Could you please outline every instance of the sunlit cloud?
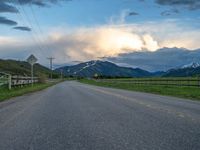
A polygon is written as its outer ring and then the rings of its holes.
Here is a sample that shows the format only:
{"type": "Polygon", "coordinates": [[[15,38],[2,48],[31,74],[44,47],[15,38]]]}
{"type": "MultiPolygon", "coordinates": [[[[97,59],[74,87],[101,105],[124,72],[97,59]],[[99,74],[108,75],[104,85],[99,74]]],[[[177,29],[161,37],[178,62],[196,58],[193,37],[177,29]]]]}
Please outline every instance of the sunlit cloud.
{"type": "MultiPolygon", "coordinates": [[[[6,46],[6,47],[11,44],[16,44],[17,40],[17,39],[11,37],[1,36],[0,37],[0,46],[6,46]]],[[[0,49],[0,51],[1,51],[1,50],[0,49]]]]}
{"type": "Polygon", "coordinates": [[[5,38],[1,37],[0,39],[1,43],[0,48],[0,52],[14,51],[18,51],[18,55],[23,52],[23,55],[25,49],[27,54],[31,52],[42,58],[48,57],[47,55],[56,57],[55,63],[65,63],[76,60],[81,61],[85,61],[93,59],[98,59],[104,57],[116,57],[121,54],[126,54],[134,52],[141,52],[146,51],[153,52],[160,48],[165,47],[182,47],[194,50],[200,47],[199,41],[200,37],[200,30],[196,28],[191,28],[187,26],[181,26],[177,20],[165,20],[158,22],[145,22],[138,24],[114,23],[109,23],[106,25],[100,25],[93,27],[80,27],[76,28],[67,26],[47,29],[48,34],[44,36],[43,40],[39,42],[31,41],[31,38],[23,37],[10,38],[6,37],[5,38]],[[38,48],[41,46],[42,50],[38,48]]]}
{"type": "Polygon", "coordinates": [[[99,26],[101,27],[91,28],[86,28],[78,29],[76,32],[72,33],[65,34],[56,32],[51,34],[49,39],[50,39],[58,44],[55,45],[62,45],[65,52],[68,56],[68,57],[72,59],[75,58],[79,60],[97,59],[99,57],[112,56],[116,56],[119,54],[123,53],[127,53],[137,51],[141,51],[145,50],[154,51],[159,48],[158,43],[154,40],[152,36],[148,34],[140,35],[135,33],[129,28],[118,28],[110,26],[99,26]]]}

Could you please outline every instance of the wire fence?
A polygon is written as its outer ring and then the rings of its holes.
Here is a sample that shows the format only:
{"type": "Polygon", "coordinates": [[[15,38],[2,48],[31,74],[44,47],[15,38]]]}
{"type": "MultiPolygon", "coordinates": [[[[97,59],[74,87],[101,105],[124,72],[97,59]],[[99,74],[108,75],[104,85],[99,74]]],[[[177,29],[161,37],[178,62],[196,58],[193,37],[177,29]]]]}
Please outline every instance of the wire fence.
{"type": "Polygon", "coordinates": [[[200,87],[200,79],[198,78],[162,78],[164,79],[160,78],[156,79],[157,78],[148,79],[144,79],[140,78],[142,79],[100,79],[95,81],[100,82],[118,83],[134,84],[136,85],[155,85],[172,86],[186,86],[190,87],[188,86],[200,87]]]}

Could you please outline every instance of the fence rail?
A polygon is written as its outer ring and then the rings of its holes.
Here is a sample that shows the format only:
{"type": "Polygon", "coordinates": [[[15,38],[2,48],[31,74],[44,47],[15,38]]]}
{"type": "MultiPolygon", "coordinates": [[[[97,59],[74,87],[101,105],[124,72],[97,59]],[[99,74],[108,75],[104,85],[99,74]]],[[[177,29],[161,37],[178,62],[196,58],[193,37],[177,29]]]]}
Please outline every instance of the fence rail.
{"type": "Polygon", "coordinates": [[[173,86],[193,86],[200,87],[200,79],[181,79],[175,78],[173,79],[121,79],[123,80],[117,79],[99,79],[95,81],[99,82],[103,82],[116,83],[114,84],[121,83],[126,83],[138,85],[163,85],[168,86],[166,85],[173,86]]]}
{"type": "Polygon", "coordinates": [[[0,86],[3,86],[8,85],[8,88],[11,89],[11,87],[18,86],[22,86],[30,84],[39,82],[39,78],[37,77],[33,77],[33,80],[31,77],[17,76],[12,76],[8,74],[0,72],[0,86]]]}
{"type": "Polygon", "coordinates": [[[38,77],[33,77],[33,81],[31,77],[16,76],[12,76],[11,79],[11,84],[12,86],[25,85],[29,84],[36,83],[39,81],[38,77]]]}

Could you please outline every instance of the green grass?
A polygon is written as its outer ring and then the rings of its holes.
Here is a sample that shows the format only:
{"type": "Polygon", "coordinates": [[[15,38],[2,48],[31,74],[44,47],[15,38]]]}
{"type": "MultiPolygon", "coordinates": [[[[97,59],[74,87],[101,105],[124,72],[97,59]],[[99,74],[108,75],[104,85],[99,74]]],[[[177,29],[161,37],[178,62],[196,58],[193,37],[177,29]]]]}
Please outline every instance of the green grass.
{"type": "Polygon", "coordinates": [[[121,78],[117,79],[104,79],[100,81],[109,82],[126,82],[134,84],[142,84],[159,85],[188,85],[195,86],[199,85],[199,78],[197,77],[175,77],[171,78],[173,77],[167,78],[162,77],[158,77],[154,78],[129,78],[119,79],[121,78]]]}
{"type": "Polygon", "coordinates": [[[0,87],[0,102],[10,98],[23,95],[29,93],[37,91],[39,91],[46,88],[51,86],[57,83],[58,82],[54,83],[48,83],[38,84],[34,84],[33,88],[31,85],[29,85],[22,87],[17,87],[13,88],[10,90],[9,91],[7,87],[0,87]]]}
{"type": "Polygon", "coordinates": [[[129,90],[133,91],[137,91],[151,93],[163,95],[165,95],[177,97],[190,99],[195,100],[200,100],[200,87],[195,87],[177,86],[170,86],[152,85],[138,85],[130,83],[122,83],[115,81],[117,82],[98,82],[94,80],[91,80],[83,79],[79,81],[82,83],[83,83],[100,86],[115,88],[129,90]]]}

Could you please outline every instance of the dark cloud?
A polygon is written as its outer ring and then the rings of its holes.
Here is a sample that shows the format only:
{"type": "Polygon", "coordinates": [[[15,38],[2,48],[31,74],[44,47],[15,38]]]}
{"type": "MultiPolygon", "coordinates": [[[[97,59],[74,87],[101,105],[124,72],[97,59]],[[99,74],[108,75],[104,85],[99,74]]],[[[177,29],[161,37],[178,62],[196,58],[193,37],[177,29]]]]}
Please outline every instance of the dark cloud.
{"type": "Polygon", "coordinates": [[[33,2],[33,4],[41,7],[45,7],[47,5],[45,3],[40,1],[35,1],[37,2],[33,2]]]}
{"type": "Polygon", "coordinates": [[[44,7],[49,5],[50,4],[55,4],[59,2],[69,1],[71,0],[0,0],[5,3],[10,3],[24,5],[31,4],[44,7]]]}
{"type": "Polygon", "coordinates": [[[23,26],[16,26],[18,27],[13,27],[13,29],[24,31],[26,31],[30,32],[31,30],[31,28],[23,26]]]}
{"type": "Polygon", "coordinates": [[[193,10],[200,9],[200,0],[155,0],[157,4],[158,3],[160,5],[165,5],[179,7],[179,6],[184,7],[190,10],[193,10]]]}
{"type": "Polygon", "coordinates": [[[42,7],[43,7],[47,6],[50,1],[51,3],[51,0],[47,1],[47,0],[40,1],[42,0],[16,0],[15,3],[22,5],[31,4],[36,5],[42,7]]]}
{"type": "Polygon", "coordinates": [[[170,9],[172,10],[168,10],[161,12],[161,16],[169,16],[174,14],[178,14],[179,12],[179,10],[177,9],[170,9]]]}
{"type": "Polygon", "coordinates": [[[17,8],[6,3],[0,2],[0,13],[6,12],[13,13],[18,13],[19,12],[17,8]]]}
{"type": "MultiPolygon", "coordinates": [[[[0,13],[19,13],[19,10],[14,6],[17,5],[36,5],[41,7],[45,7],[49,5],[50,4],[55,4],[59,2],[69,1],[71,0],[0,0],[0,13]]],[[[12,20],[10,20],[4,17],[0,17],[0,24],[11,25],[17,25],[17,22],[16,22],[12,20]]],[[[26,31],[31,31],[31,29],[29,28],[19,27],[18,27],[14,28],[14,29],[26,31]]]]}
{"type": "Polygon", "coordinates": [[[135,16],[140,14],[138,13],[133,11],[128,14],[130,16],[135,16]]]}
{"type": "Polygon", "coordinates": [[[0,24],[8,25],[12,26],[17,25],[17,22],[14,21],[6,18],[7,17],[1,17],[0,15],[0,24]]]}
{"type": "Polygon", "coordinates": [[[175,48],[164,48],[154,52],[135,52],[126,54],[122,54],[117,57],[107,58],[107,60],[120,64],[136,68],[137,67],[147,70],[152,71],[160,71],[165,70],[165,71],[172,68],[179,67],[184,66],[182,65],[188,64],[192,62],[200,62],[199,57],[200,59],[200,49],[191,51],[191,50],[175,48]]]}
{"type": "Polygon", "coordinates": [[[68,0],[0,0],[0,13],[6,12],[11,13],[17,13],[20,11],[13,5],[36,5],[42,7],[48,6],[50,4],[55,4],[59,2],[66,1],[70,1],[68,0]]]}

